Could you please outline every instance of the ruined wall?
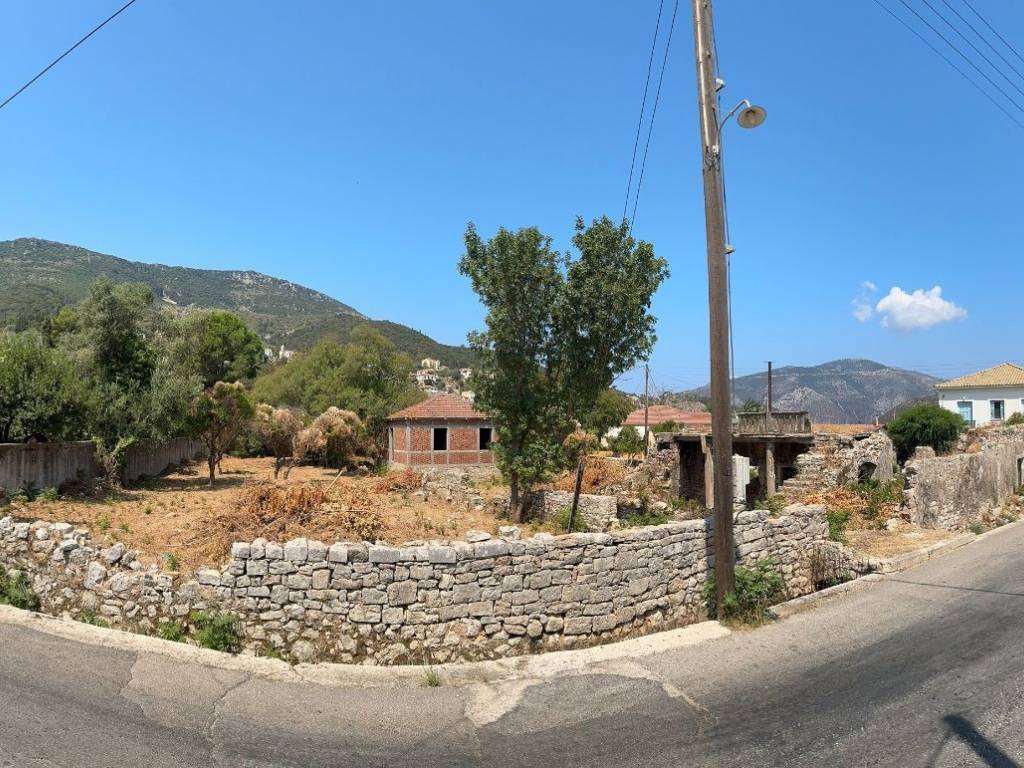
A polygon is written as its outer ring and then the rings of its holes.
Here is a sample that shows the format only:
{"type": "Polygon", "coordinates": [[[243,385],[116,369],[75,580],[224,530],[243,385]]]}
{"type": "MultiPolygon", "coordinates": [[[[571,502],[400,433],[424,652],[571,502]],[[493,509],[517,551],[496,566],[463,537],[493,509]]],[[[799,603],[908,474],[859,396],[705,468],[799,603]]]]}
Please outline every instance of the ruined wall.
{"type": "Polygon", "coordinates": [[[1021,483],[1021,464],[1024,459],[1024,428],[1003,428],[986,433],[980,440],[980,451],[972,453],[958,453],[950,456],[936,457],[923,453],[906,462],[904,469],[907,484],[904,509],[912,521],[924,527],[957,530],[967,529],[986,512],[999,508],[1021,483]]]}
{"type": "Polygon", "coordinates": [[[92,477],[96,470],[94,443],[87,442],[58,443],[0,444],[0,487],[13,491],[27,484],[33,484],[37,489],[59,487],[62,483],[80,478],[92,477]]]}
{"type": "Polygon", "coordinates": [[[882,483],[889,482],[894,476],[894,469],[897,465],[895,449],[891,440],[884,430],[877,430],[865,435],[815,434],[813,448],[795,458],[796,476],[785,480],[780,489],[782,493],[793,499],[799,498],[802,494],[856,483],[862,480],[875,480],[882,483]]]}
{"type": "MultiPolygon", "coordinates": [[[[607,530],[617,517],[618,505],[615,497],[611,496],[580,493],[577,512],[585,522],[588,530],[599,532],[607,530]]],[[[531,494],[530,501],[530,513],[543,522],[556,517],[572,504],[573,493],[562,491],[539,491],[531,494]]]]}
{"type": "MultiPolygon", "coordinates": [[[[518,541],[518,529],[504,529],[507,539],[425,543],[396,547],[295,540],[282,545],[261,540],[233,544],[231,560],[221,569],[201,569],[193,581],[140,564],[120,543],[103,551],[93,545],[87,532],[64,523],[16,522],[9,517],[0,519],[0,565],[28,573],[46,613],[81,617],[86,610],[120,628],[152,633],[160,621],[183,619],[194,609],[216,609],[238,615],[247,650],[264,650],[268,643],[293,660],[323,659],[375,663],[433,663],[459,659],[492,658],[580,646],[695,622],[705,617],[702,590],[713,559],[710,522],[702,519],[604,534],[540,535],[518,541]]],[[[823,507],[793,506],[776,518],[763,511],[742,512],[734,518],[738,562],[748,564],[770,556],[776,560],[791,597],[812,591],[811,552],[828,537],[823,507]]]]}

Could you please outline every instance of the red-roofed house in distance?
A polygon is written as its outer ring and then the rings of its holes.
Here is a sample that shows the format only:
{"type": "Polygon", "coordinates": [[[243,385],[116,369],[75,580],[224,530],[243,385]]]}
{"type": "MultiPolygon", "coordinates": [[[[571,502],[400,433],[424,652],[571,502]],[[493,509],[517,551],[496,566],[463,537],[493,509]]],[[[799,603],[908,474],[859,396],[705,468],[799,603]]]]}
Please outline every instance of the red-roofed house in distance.
{"type": "Polygon", "coordinates": [[[486,415],[475,410],[471,402],[458,395],[443,393],[431,397],[422,402],[388,416],[389,466],[398,468],[407,467],[491,465],[495,462],[490,448],[494,436],[492,424],[486,415]]]}
{"type": "MultiPolygon", "coordinates": [[[[669,422],[675,422],[677,430],[698,431],[710,431],[711,419],[710,412],[687,411],[670,405],[652,405],[648,407],[647,422],[650,427],[669,422]]],[[[645,423],[645,412],[642,407],[630,413],[623,426],[632,426],[641,432],[645,423]]]]}

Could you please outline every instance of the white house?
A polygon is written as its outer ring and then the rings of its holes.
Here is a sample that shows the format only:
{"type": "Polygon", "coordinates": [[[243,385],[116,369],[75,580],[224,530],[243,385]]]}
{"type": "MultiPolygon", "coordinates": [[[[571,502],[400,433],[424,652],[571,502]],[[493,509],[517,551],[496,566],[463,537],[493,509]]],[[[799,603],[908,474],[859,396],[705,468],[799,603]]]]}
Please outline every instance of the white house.
{"type": "Polygon", "coordinates": [[[1004,421],[1015,413],[1024,413],[1024,367],[1009,363],[1004,363],[991,368],[941,383],[936,385],[940,407],[959,414],[970,424],[980,426],[1004,421]]]}

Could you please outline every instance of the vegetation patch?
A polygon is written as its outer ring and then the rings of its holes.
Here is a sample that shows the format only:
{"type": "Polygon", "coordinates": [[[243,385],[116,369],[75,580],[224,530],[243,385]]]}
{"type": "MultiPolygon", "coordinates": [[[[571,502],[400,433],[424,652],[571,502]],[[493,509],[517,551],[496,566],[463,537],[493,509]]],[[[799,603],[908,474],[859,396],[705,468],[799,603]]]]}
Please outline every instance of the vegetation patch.
{"type": "Polygon", "coordinates": [[[917,446],[930,446],[938,453],[944,453],[953,446],[966,424],[959,415],[934,404],[923,404],[908,408],[887,424],[886,429],[896,449],[898,458],[902,462],[909,458],[917,446]]]}
{"type": "Polygon", "coordinates": [[[38,595],[34,592],[26,574],[20,571],[10,573],[0,564],[0,603],[24,610],[38,611],[40,607],[40,601],[38,595]]]}
{"type": "MultiPolygon", "coordinates": [[[[766,558],[755,563],[753,567],[737,566],[735,570],[735,589],[724,596],[721,619],[727,622],[744,626],[757,626],[764,623],[769,618],[768,609],[784,596],[784,582],[774,559],[766,558]]],[[[704,596],[708,617],[717,616],[716,586],[713,573],[709,573],[704,589],[704,596]]]]}
{"type": "Polygon", "coordinates": [[[198,610],[190,612],[189,619],[195,631],[194,638],[197,644],[201,647],[234,654],[239,652],[241,648],[241,638],[239,621],[236,615],[214,611],[207,611],[198,610]]]}
{"type": "Polygon", "coordinates": [[[159,623],[156,629],[157,636],[162,639],[174,642],[184,642],[187,634],[186,630],[182,623],[171,620],[167,620],[159,623]]]}

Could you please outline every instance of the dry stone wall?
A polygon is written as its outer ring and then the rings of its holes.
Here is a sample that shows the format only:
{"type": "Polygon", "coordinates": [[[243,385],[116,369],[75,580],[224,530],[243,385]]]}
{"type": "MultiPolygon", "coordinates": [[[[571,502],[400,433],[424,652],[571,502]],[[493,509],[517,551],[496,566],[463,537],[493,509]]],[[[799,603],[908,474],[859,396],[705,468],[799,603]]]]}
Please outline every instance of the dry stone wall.
{"type": "Polygon", "coordinates": [[[1022,482],[1022,463],[1024,459],[1024,427],[1009,427],[987,431],[980,439],[980,450],[972,453],[960,453],[936,458],[933,452],[918,451],[904,466],[906,485],[904,509],[912,521],[924,527],[964,531],[989,511],[998,509],[1022,482]]]}
{"type": "MultiPolygon", "coordinates": [[[[702,591],[713,557],[709,519],[603,533],[519,538],[518,528],[502,528],[503,539],[477,532],[471,541],[414,543],[399,547],[295,540],[282,544],[259,540],[233,544],[230,561],[220,569],[201,569],[192,580],[144,566],[122,544],[97,549],[86,530],[63,523],[23,522],[0,518],[0,565],[27,573],[46,613],[83,618],[88,612],[117,627],[151,634],[162,621],[184,621],[196,608],[237,614],[246,649],[259,652],[272,645],[290,659],[376,663],[427,663],[499,657],[580,646],[690,623],[705,618],[702,591]]],[[[828,538],[822,506],[791,506],[777,518],[764,511],[741,512],[734,518],[738,562],[748,564],[771,556],[777,562],[790,597],[813,591],[812,552],[828,538]]]]}

